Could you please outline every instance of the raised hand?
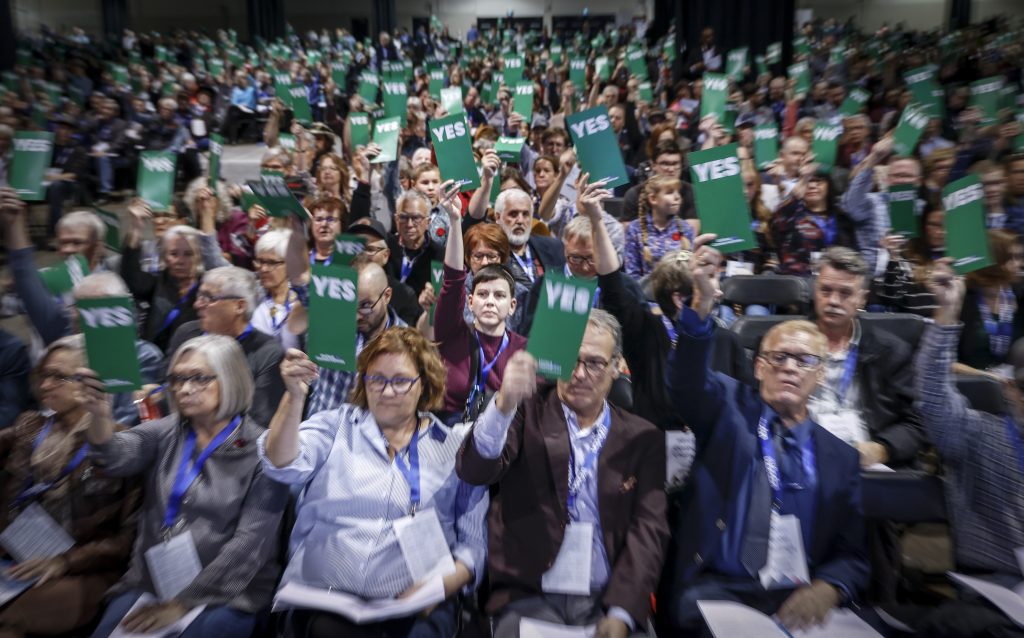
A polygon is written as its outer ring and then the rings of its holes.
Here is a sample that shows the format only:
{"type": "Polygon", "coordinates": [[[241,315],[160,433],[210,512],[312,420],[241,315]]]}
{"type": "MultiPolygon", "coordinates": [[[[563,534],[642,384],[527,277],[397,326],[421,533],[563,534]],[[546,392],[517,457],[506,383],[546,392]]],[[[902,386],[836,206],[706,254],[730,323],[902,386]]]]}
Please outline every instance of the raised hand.
{"type": "Polygon", "coordinates": [[[508,414],[514,411],[522,401],[530,397],[536,392],[537,382],[537,360],[526,351],[522,350],[517,352],[511,357],[506,365],[500,389],[495,399],[498,408],[503,414],[508,414]]]}

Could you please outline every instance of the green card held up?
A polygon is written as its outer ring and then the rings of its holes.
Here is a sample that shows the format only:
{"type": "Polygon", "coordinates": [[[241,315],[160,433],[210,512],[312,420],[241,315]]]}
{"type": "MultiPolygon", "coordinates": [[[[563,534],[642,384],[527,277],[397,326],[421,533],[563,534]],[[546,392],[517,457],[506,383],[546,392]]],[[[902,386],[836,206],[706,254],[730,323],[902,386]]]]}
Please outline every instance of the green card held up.
{"type": "Polygon", "coordinates": [[[45,287],[54,295],[63,296],[71,291],[89,272],[88,263],[82,255],[78,254],[69,257],[65,260],[48,267],[39,270],[39,274],[45,287]]]}
{"type": "Polygon", "coordinates": [[[165,211],[169,209],[173,196],[176,171],[176,157],[174,153],[158,151],[145,151],[140,154],[137,183],[137,194],[153,211],[165,211]]]}
{"type": "Polygon", "coordinates": [[[754,156],[758,169],[763,169],[778,157],[778,146],[779,131],[777,126],[773,124],[765,124],[754,127],[754,156]]]}
{"type": "Polygon", "coordinates": [[[442,108],[447,111],[449,115],[456,114],[464,112],[463,101],[462,88],[457,86],[453,86],[440,90],[442,108]]]}
{"type": "Polygon", "coordinates": [[[725,111],[728,94],[729,81],[727,75],[716,73],[704,73],[701,101],[700,119],[703,120],[706,116],[714,115],[719,123],[723,123],[725,119],[725,111]]]}
{"type": "Polygon", "coordinates": [[[45,199],[44,177],[52,159],[54,134],[46,132],[16,131],[13,140],[13,155],[8,179],[10,188],[16,189],[19,198],[26,201],[40,201],[45,199]]]}
{"type": "Polygon", "coordinates": [[[814,159],[826,173],[831,173],[835,164],[839,140],[844,128],[840,125],[833,125],[823,122],[818,122],[813,129],[811,150],[814,155],[814,159]]]}
{"type": "Polygon", "coordinates": [[[550,271],[545,273],[541,287],[541,294],[526,350],[537,359],[537,374],[550,379],[568,380],[575,369],[581,343],[591,309],[597,281],[577,278],[569,278],[558,272],[550,271]]]}
{"type": "Polygon", "coordinates": [[[953,260],[952,267],[957,274],[965,274],[993,264],[985,223],[984,190],[978,175],[970,175],[945,186],[943,190],[943,205],[946,211],[945,217],[946,239],[946,256],[953,260]]]}
{"type": "MultiPolygon", "coordinates": [[[[431,284],[436,298],[440,294],[443,281],[443,261],[431,260],[431,284]]],[[[429,318],[429,325],[434,325],[434,312],[436,308],[436,304],[431,307],[429,318]]]]}
{"type": "Polygon", "coordinates": [[[627,67],[631,75],[642,81],[648,80],[648,72],[646,60],[644,52],[639,49],[632,49],[626,52],[626,61],[627,67]]]}
{"type": "Polygon", "coordinates": [[[430,133],[442,180],[453,180],[460,184],[460,191],[474,190],[481,185],[473,154],[470,130],[465,114],[457,113],[430,122],[430,133]]]}
{"type": "Polygon", "coordinates": [[[371,163],[384,163],[394,161],[397,159],[400,124],[400,119],[395,117],[376,120],[374,128],[373,141],[381,148],[381,152],[371,160],[371,163]]]}
{"type": "Polygon", "coordinates": [[[105,244],[110,251],[121,253],[121,223],[120,218],[117,213],[100,208],[94,206],[94,211],[100,218],[106,227],[105,244]]]}
{"type": "Polygon", "coordinates": [[[737,143],[728,145],[690,153],[689,158],[690,170],[697,212],[701,223],[701,232],[719,235],[711,245],[725,254],[756,248],[751,226],[751,217],[740,171],[740,164],[737,154],[737,143]]]}
{"type": "Polygon", "coordinates": [[[893,135],[893,153],[899,156],[912,155],[929,121],[929,116],[926,110],[922,105],[911,103],[904,109],[893,135]]]}
{"type": "Polygon", "coordinates": [[[220,178],[220,166],[223,153],[223,149],[224,139],[220,134],[212,133],[209,138],[209,165],[208,186],[216,193],[217,184],[220,178]]]}
{"type": "Polygon", "coordinates": [[[385,79],[381,84],[383,105],[386,117],[391,118],[398,118],[404,128],[406,124],[407,112],[407,86],[403,79],[385,79]]]}
{"type": "Polygon", "coordinates": [[[890,186],[888,190],[888,203],[891,232],[907,238],[916,238],[919,234],[919,221],[916,212],[917,187],[911,184],[890,186]]]}
{"type": "Polygon", "coordinates": [[[358,277],[356,270],[347,266],[313,264],[311,268],[309,292],[309,327],[307,335],[307,352],[311,360],[320,367],[339,371],[352,372],[356,370],[356,348],[357,332],[356,325],[358,305],[357,287],[358,277]]]}
{"type": "Polygon", "coordinates": [[[436,100],[440,100],[441,92],[444,87],[444,69],[439,68],[429,70],[429,77],[428,92],[431,97],[436,100]]]}
{"type": "Polygon", "coordinates": [[[569,61],[569,79],[578,91],[586,89],[586,69],[587,63],[585,58],[577,57],[572,57],[569,61]]]}
{"type": "Polygon", "coordinates": [[[534,83],[531,81],[522,81],[515,85],[514,91],[513,108],[513,112],[520,114],[529,127],[533,113],[534,95],[534,83]]]}
{"type": "Polygon", "coordinates": [[[256,199],[256,203],[263,207],[271,217],[287,217],[292,214],[301,218],[305,218],[305,212],[301,204],[289,190],[284,179],[280,177],[265,177],[260,180],[246,182],[246,187],[256,199]]]}
{"type": "Polygon", "coordinates": [[[745,47],[730,50],[727,54],[727,60],[726,75],[734,81],[738,81],[744,77],[745,73],[745,69],[748,65],[748,53],[749,49],[745,47]]]}
{"type": "Polygon", "coordinates": [[[840,113],[845,117],[849,117],[860,113],[870,96],[869,92],[859,87],[852,87],[840,108],[840,113]]]}
{"type": "Polygon", "coordinates": [[[368,145],[370,140],[370,134],[369,115],[366,113],[352,113],[348,116],[350,133],[350,142],[354,150],[359,147],[368,145]]]}
{"type": "Polygon", "coordinates": [[[809,93],[811,86],[811,78],[809,66],[805,60],[788,66],[788,77],[791,79],[795,78],[794,96],[801,99],[809,93]]]}
{"type": "Polygon", "coordinates": [[[607,56],[601,56],[594,59],[594,72],[596,77],[603,81],[609,81],[611,74],[611,69],[609,59],[607,56]]]}
{"type": "Polygon", "coordinates": [[[522,79],[524,68],[524,60],[523,56],[513,55],[507,55],[503,57],[503,82],[509,87],[515,87],[522,79]]]}
{"type": "Polygon", "coordinates": [[[981,126],[988,126],[997,123],[1002,100],[1002,92],[1005,82],[1004,77],[996,76],[974,82],[970,86],[970,106],[979,109],[982,114],[981,126]]]}
{"type": "Polygon", "coordinates": [[[337,265],[348,266],[360,254],[365,251],[366,241],[366,237],[358,235],[340,234],[335,237],[335,248],[332,256],[331,263],[337,265]]]}
{"type": "Polygon", "coordinates": [[[131,297],[106,297],[78,300],[76,304],[80,327],[84,336],[89,367],[96,372],[108,393],[128,392],[141,388],[142,381],[135,340],[137,334],[134,313],[134,303],[131,297]]]}
{"type": "Polygon", "coordinates": [[[501,161],[507,164],[518,164],[520,160],[522,148],[526,138],[522,137],[508,137],[500,136],[495,144],[495,150],[498,154],[501,161]]]}
{"type": "Polygon", "coordinates": [[[380,82],[379,76],[377,74],[364,70],[359,79],[358,94],[367,104],[376,104],[380,82]]]}
{"type": "Polygon", "coordinates": [[[570,132],[582,170],[590,174],[590,183],[601,180],[607,180],[604,187],[610,189],[629,182],[620,149],[609,120],[607,108],[603,105],[595,107],[567,117],[566,122],[570,132]]]}

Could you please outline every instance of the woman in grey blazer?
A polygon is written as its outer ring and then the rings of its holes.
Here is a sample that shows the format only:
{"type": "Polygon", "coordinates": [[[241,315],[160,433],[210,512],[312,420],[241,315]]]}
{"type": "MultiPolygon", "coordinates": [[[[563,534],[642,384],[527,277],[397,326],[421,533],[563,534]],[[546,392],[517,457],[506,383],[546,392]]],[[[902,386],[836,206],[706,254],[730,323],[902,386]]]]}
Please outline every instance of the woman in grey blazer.
{"type": "Polygon", "coordinates": [[[277,561],[279,529],[288,494],[287,487],[264,476],[255,443],[262,429],[243,415],[253,400],[253,380],[241,349],[232,338],[212,335],[194,338],[180,347],[170,363],[167,383],[173,412],[167,417],[115,434],[101,383],[91,371],[83,370],[94,420],[87,433],[93,459],[110,476],[143,475],[145,495],[129,570],[109,593],[113,597],[94,636],[106,637],[120,624],[129,632],[152,632],[179,623],[186,626],[181,637],[249,638],[255,628],[259,612],[269,606],[281,567],[277,561]]]}

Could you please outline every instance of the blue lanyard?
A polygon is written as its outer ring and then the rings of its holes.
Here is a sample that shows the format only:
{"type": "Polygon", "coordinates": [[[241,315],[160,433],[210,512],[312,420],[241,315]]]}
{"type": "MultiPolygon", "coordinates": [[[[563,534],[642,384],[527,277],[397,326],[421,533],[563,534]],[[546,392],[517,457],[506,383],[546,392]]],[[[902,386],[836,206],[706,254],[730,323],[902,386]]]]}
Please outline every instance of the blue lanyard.
{"type": "Polygon", "coordinates": [[[1011,416],[1005,416],[1005,423],[1008,437],[1016,455],[1020,471],[1024,476],[1024,442],[1022,442],[1020,434],[1016,424],[1011,416]]]}
{"type": "Polygon", "coordinates": [[[156,334],[158,335],[164,332],[180,315],[183,310],[185,302],[193,295],[199,284],[197,281],[190,288],[178,301],[166,317],[160,329],[156,334]]]}
{"type": "Polygon", "coordinates": [[[525,260],[513,251],[512,257],[516,260],[520,267],[531,283],[534,283],[535,279],[535,275],[533,271],[533,261],[531,252],[528,243],[525,247],[525,260]]]}
{"type": "MultiPolygon", "coordinates": [[[[592,301],[592,308],[598,308],[599,304],[599,300],[601,288],[597,285],[592,301]]],[[[564,273],[567,278],[573,278],[574,276],[571,271],[567,262],[564,267],[564,273]]]]}
{"type": "MultiPolygon", "coordinates": [[[[21,493],[15,498],[14,505],[17,506],[27,500],[36,498],[53,488],[56,484],[76,470],[86,458],[91,447],[86,442],[53,481],[35,484],[34,476],[30,474],[21,493]]],[[[32,451],[35,452],[50,433],[55,417],[50,417],[33,442],[32,451]]]]}
{"type": "Polygon", "coordinates": [[[843,405],[845,401],[845,397],[852,384],[856,369],[858,354],[858,344],[851,344],[846,357],[844,371],[837,392],[839,405],[843,405]]]}
{"type": "Polygon", "coordinates": [[[163,524],[164,530],[170,530],[178,516],[182,500],[186,492],[201,472],[203,466],[207,460],[238,428],[241,422],[241,415],[238,415],[214,437],[192,464],[191,458],[196,446],[196,431],[190,427],[183,446],[179,467],[169,496],[163,524]]]}
{"type": "Polygon", "coordinates": [[[410,490],[410,514],[415,514],[419,506],[421,500],[420,483],[420,468],[418,451],[419,423],[417,420],[417,427],[413,434],[408,447],[409,453],[409,461],[408,466],[397,452],[394,459],[396,466],[402,474],[409,486],[410,490]]]}
{"type": "MultiPolygon", "coordinates": [[[[310,266],[316,265],[316,258],[315,260],[316,251],[311,249],[310,254],[310,266]]],[[[333,253],[324,260],[322,265],[331,265],[333,258],[333,253]]]]}
{"type": "Polygon", "coordinates": [[[808,210],[808,215],[813,223],[823,233],[826,247],[834,244],[835,239],[837,232],[837,223],[835,218],[831,217],[826,221],[821,220],[818,216],[808,210]]]}
{"type": "MultiPolygon", "coordinates": [[[[994,316],[984,299],[980,295],[978,301],[979,312],[985,329],[989,337],[1002,337],[1011,338],[1013,334],[1013,326],[1012,321],[1001,321],[998,314],[994,316]]],[[[1002,306],[1004,293],[1001,288],[999,296],[1000,300],[1002,306]]]]}
{"type": "MultiPolygon", "coordinates": [[[[773,493],[773,509],[781,514],[782,508],[782,495],[783,487],[774,447],[765,408],[760,416],[757,429],[757,434],[760,442],[764,464],[770,487],[773,493]]],[[[815,452],[812,440],[809,436],[803,447],[802,462],[808,488],[816,484],[815,452]]]]}
{"type": "Polygon", "coordinates": [[[577,499],[585,483],[595,471],[597,460],[610,430],[610,408],[604,407],[605,417],[601,425],[581,464],[579,471],[576,470],[575,453],[570,439],[570,447],[568,499],[568,509],[571,517],[575,509],[577,499]]]}
{"type": "Polygon", "coordinates": [[[279,335],[284,324],[287,320],[290,314],[291,306],[291,300],[292,294],[290,289],[286,295],[284,307],[284,314],[280,322],[274,321],[274,312],[276,308],[276,305],[272,297],[268,293],[267,300],[270,304],[270,316],[272,329],[275,336],[279,335]]]}
{"type": "MultiPolygon", "coordinates": [[[[253,328],[251,323],[249,323],[241,334],[236,337],[236,341],[240,344],[253,332],[253,328]]],[[[203,330],[202,335],[207,336],[208,332],[203,330]]]]}
{"type": "Polygon", "coordinates": [[[405,283],[412,271],[413,267],[415,263],[415,258],[411,258],[411,259],[403,254],[402,258],[401,269],[401,273],[400,282],[405,283]]]}
{"type": "Polygon", "coordinates": [[[479,334],[474,331],[474,335],[476,339],[479,350],[481,364],[477,381],[477,387],[481,392],[485,391],[487,380],[491,371],[495,365],[498,359],[505,350],[509,344],[509,339],[507,331],[504,334],[498,350],[490,362],[486,362],[485,353],[479,338],[479,334]]]}

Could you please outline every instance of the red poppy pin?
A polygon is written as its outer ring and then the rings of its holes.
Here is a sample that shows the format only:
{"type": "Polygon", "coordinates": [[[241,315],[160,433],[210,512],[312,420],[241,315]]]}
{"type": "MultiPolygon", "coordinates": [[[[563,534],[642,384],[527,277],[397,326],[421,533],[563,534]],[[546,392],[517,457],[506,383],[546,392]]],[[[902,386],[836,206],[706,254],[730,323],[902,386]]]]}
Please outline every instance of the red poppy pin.
{"type": "Polygon", "coordinates": [[[678,232],[674,232],[672,235],[672,240],[675,241],[679,241],[682,235],[678,232]]]}
{"type": "Polygon", "coordinates": [[[444,228],[438,228],[436,231],[436,235],[439,237],[444,237],[445,233],[446,232],[444,228]]]}
{"type": "Polygon", "coordinates": [[[243,439],[244,438],[240,438],[235,441],[233,445],[237,448],[241,448],[247,445],[247,440],[243,439]]]}

